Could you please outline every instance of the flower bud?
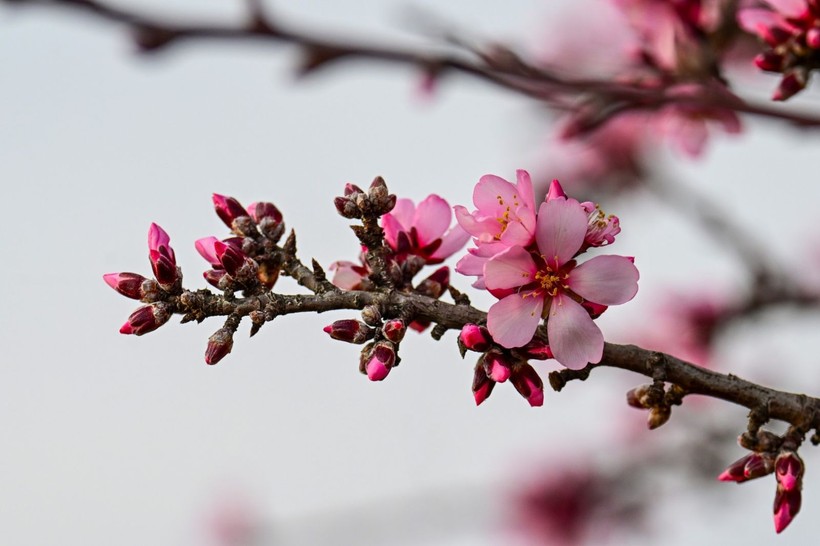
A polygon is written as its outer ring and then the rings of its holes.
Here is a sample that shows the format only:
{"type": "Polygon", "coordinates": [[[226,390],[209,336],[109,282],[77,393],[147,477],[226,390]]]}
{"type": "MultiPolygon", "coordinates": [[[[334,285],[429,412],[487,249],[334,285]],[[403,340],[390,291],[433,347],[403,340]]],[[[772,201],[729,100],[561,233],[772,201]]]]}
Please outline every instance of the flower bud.
{"type": "Polygon", "coordinates": [[[406,332],[406,326],[404,321],[400,319],[393,319],[386,322],[383,327],[382,331],[385,337],[392,342],[397,344],[401,342],[406,332]]]}
{"type": "Polygon", "coordinates": [[[212,266],[217,267],[221,267],[221,264],[215,250],[214,246],[219,240],[213,236],[208,236],[210,237],[201,238],[195,241],[195,247],[198,253],[212,266]]]}
{"type": "Polygon", "coordinates": [[[237,218],[249,215],[246,211],[236,199],[218,194],[214,193],[212,199],[216,212],[219,217],[229,228],[233,229],[233,223],[237,218]]]}
{"type": "Polygon", "coordinates": [[[367,325],[374,326],[380,326],[382,322],[382,316],[378,306],[374,305],[368,305],[363,308],[361,314],[362,318],[367,325]]]}
{"type": "Polygon", "coordinates": [[[346,183],[344,190],[344,196],[347,197],[356,194],[363,194],[364,192],[360,187],[354,184],[350,183],[346,183]]]}
{"type": "Polygon", "coordinates": [[[389,374],[390,370],[395,364],[396,356],[394,346],[389,342],[378,342],[372,346],[371,350],[365,352],[366,356],[364,364],[364,370],[368,377],[372,381],[381,381],[389,374]]]}
{"type": "Polygon", "coordinates": [[[227,282],[230,280],[225,269],[218,269],[206,270],[203,274],[204,279],[213,286],[221,290],[228,288],[227,282]]]}
{"type": "Polygon", "coordinates": [[[462,329],[458,339],[461,346],[466,350],[483,352],[490,348],[491,344],[491,337],[486,327],[473,324],[465,324],[462,329]]]}
{"type": "Polygon", "coordinates": [[[104,280],[108,285],[119,293],[129,298],[139,300],[144,296],[143,283],[150,280],[136,273],[122,272],[124,273],[110,273],[103,276],[104,280]]]}
{"type": "Polygon", "coordinates": [[[553,179],[549,187],[547,195],[545,201],[551,201],[555,199],[562,198],[568,198],[562,187],[557,179],[553,179]]]}
{"type": "Polygon", "coordinates": [[[416,287],[415,291],[420,294],[435,299],[439,299],[449,286],[449,268],[446,266],[442,266],[434,272],[416,287]]]}
{"type": "Polygon", "coordinates": [[[214,365],[231,352],[233,344],[233,333],[230,329],[222,328],[218,330],[209,338],[206,350],[205,360],[208,365],[214,365]]]}
{"type": "Polygon", "coordinates": [[[134,311],[129,317],[125,324],[119,329],[120,333],[128,335],[132,334],[139,336],[151,332],[155,330],[167,322],[172,315],[170,305],[164,302],[158,302],[150,305],[143,306],[134,311]]]}
{"type": "Polygon", "coordinates": [[[766,475],[772,472],[774,467],[771,455],[762,453],[750,453],[730,465],[718,476],[718,480],[723,481],[731,481],[740,483],[766,475]]]}
{"type": "Polygon", "coordinates": [[[651,405],[649,399],[651,396],[652,384],[643,384],[628,391],[626,395],[627,404],[638,409],[648,409],[651,405]]]}
{"type": "Polygon", "coordinates": [[[772,51],[767,51],[757,55],[754,59],[754,63],[760,70],[771,72],[781,72],[783,68],[784,58],[783,56],[772,51]]]}
{"type": "Polygon", "coordinates": [[[474,376],[472,386],[472,390],[476,404],[479,405],[485,401],[490,395],[496,383],[488,377],[483,364],[483,355],[479,360],[474,372],[474,376]]]}
{"type": "Polygon", "coordinates": [[[544,397],[543,382],[533,367],[526,363],[522,363],[521,365],[517,366],[510,379],[511,382],[521,396],[525,398],[532,407],[539,407],[543,405],[544,397]]]}
{"type": "Polygon", "coordinates": [[[378,214],[385,214],[389,212],[395,207],[396,201],[396,196],[389,194],[387,186],[382,177],[379,176],[374,179],[369,188],[368,197],[372,206],[374,211],[378,214]]]}
{"type": "Polygon", "coordinates": [[[169,289],[181,279],[181,274],[176,264],[174,252],[170,245],[170,237],[161,227],[154,223],[150,225],[148,237],[149,258],[155,278],[164,288],[169,289]]]}
{"type": "Polygon", "coordinates": [[[775,473],[777,481],[785,490],[790,491],[801,488],[802,483],[802,478],[804,470],[804,465],[801,458],[793,451],[787,451],[783,450],[777,457],[774,466],[775,473]]]}
{"type": "Polygon", "coordinates": [[[554,356],[549,346],[549,345],[538,339],[534,339],[518,350],[525,354],[528,359],[545,360],[554,358],[554,356]]]}
{"type": "Polygon", "coordinates": [[[774,521],[776,532],[780,533],[790,524],[801,508],[801,493],[799,489],[788,490],[778,485],[774,502],[774,521]]]}
{"type": "Polygon", "coordinates": [[[661,426],[667,422],[671,415],[671,408],[664,406],[655,406],[650,409],[647,419],[647,426],[651,431],[661,426]]]}
{"type": "Polygon", "coordinates": [[[262,222],[266,218],[270,218],[280,224],[284,218],[278,208],[273,204],[268,202],[253,202],[246,209],[249,216],[258,224],[262,222]]]}
{"type": "Polygon", "coordinates": [[[360,210],[354,201],[346,197],[334,197],[334,205],[338,213],[342,216],[349,219],[356,219],[361,217],[361,212],[360,210]]]}
{"type": "Polygon", "coordinates": [[[806,42],[809,47],[815,49],[820,49],[820,28],[814,27],[807,31],[806,36],[806,42]]]}
{"type": "Polygon", "coordinates": [[[772,100],[779,101],[787,100],[803,89],[804,89],[807,83],[807,72],[799,67],[785,73],[778,87],[772,95],[772,100]]]}
{"type": "Polygon", "coordinates": [[[505,382],[510,376],[512,372],[511,368],[512,364],[507,356],[501,353],[492,351],[485,354],[484,365],[487,376],[496,382],[501,383],[505,382]]]}
{"type": "Polygon", "coordinates": [[[353,319],[338,320],[327,326],[322,329],[334,339],[355,344],[361,344],[373,337],[375,330],[364,323],[353,319]]]}
{"type": "Polygon", "coordinates": [[[238,274],[241,267],[245,265],[247,256],[240,250],[231,245],[218,241],[214,243],[214,251],[219,262],[228,274],[235,278],[238,274]]]}

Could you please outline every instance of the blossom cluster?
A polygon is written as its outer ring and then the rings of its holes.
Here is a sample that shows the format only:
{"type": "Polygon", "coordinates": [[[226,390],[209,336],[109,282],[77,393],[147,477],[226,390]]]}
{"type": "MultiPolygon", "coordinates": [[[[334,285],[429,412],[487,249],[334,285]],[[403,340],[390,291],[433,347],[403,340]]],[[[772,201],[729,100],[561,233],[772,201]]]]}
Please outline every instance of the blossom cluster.
{"type": "Polygon", "coordinates": [[[579,265],[577,257],[589,249],[610,245],[621,230],[617,217],[606,215],[595,203],[578,201],[567,196],[557,180],[553,181],[545,200],[536,207],[530,176],[526,171],[518,170],[516,185],[494,175],[483,176],[475,188],[473,199],[476,209],[469,213],[465,207],[455,207],[457,221],[473,238],[474,245],[455,267],[461,273],[478,277],[473,286],[486,289],[499,299],[488,311],[487,328],[494,342],[507,349],[522,347],[532,340],[539,325],[544,319],[550,348],[556,360],[568,368],[578,369],[602,359],[604,342],[602,333],[593,321],[610,306],[624,303],[632,299],[637,292],[639,275],[632,258],[613,255],[599,255],[579,265]]]}

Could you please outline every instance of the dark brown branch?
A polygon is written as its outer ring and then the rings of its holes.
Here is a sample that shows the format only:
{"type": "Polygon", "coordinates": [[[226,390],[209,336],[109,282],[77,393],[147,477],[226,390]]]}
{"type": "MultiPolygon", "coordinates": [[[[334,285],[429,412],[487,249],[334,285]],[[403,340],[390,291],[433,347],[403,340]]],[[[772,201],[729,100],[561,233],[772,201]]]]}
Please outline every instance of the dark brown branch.
{"type": "Polygon", "coordinates": [[[257,4],[252,2],[248,25],[238,26],[174,23],[124,8],[117,7],[93,0],[1,0],[10,4],[64,7],[82,10],[102,19],[127,25],[134,31],[136,42],[143,51],[157,51],[182,40],[213,40],[288,43],[300,46],[306,55],[301,72],[306,73],[341,59],[360,59],[415,66],[426,72],[438,75],[445,72],[461,73],[527,96],[546,101],[558,99],[560,95],[595,95],[614,105],[620,111],[635,109],[656,109],[671,103],[729,110],[782,121],[801,128],[820,127],[820,116],[742,100],[734,96],[707,92],[681,96],[662,87],[652,89],[606,80],[564,78],[555,73],[527,63],[510,50],[499,48],[476,59],[464,55],[382,45],[373,45],[353,40],[323,38],[325,34],[291,26],[263,15],[257,4]]]}

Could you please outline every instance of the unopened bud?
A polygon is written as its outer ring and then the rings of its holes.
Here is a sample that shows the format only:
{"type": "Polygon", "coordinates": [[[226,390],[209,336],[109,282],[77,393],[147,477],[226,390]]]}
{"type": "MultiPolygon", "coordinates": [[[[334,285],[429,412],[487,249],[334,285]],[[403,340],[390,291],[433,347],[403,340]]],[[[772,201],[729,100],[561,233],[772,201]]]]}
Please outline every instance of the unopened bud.
{"type": "Polygon", "coordinates": [[[217,240],[214,244],[214,249],[216,256],[220,263],[227,273],[233,277],[237,277],[239,273],[240,268],[245,265],[247,257],[243,252],[232,245],[226,244],[217,240]]]}
{"type": "Polygon", "coordinates": [[[215,364],[231,352],[233,345],[233,333],[230,329],[222,328],[218,330],[209,338],[206,350],[205,359],[206,363],[210,365],[215,364]]]}
{"type": "Polygon", "coordinates": [[[779,485],[777,488],[774,503],[774,521],[776,532],[780,533],[790,524],[801,508],[801,493],[800,489],[787,490],[779,485]]]}
{"type": "Polygon", "coordinates": [[[369,189],[368,196],[374,211],[378,214],[385,214],[389,212],[395,207],[396,201],[396,195],[390,195],[386,184],[382,177],[378,176],[372,182],[369,189]]]}
{"type": "Polygon", "coordinates": [[[651,406],[650,401],[652,388],[652,384],[644,384],[627,391],[626,398],[628,405],[638,409],[647,409],[651,406]]]}
{"type": "Polygon", "coordinates": [[[446,266],[442,266],[434,272],[416,287],[415,291],[420,294],[437,300],[447,289],[449,285],[449,268],[446,266]]]}
{"type": "Polygon", "coordinates": [[[381,381],[389,374],[390,370],[395,364],[396,356],[394,346],[389,342],[380,342],[373,345],[371,350],[367,351],[364,363],[364,371],[371,381],[381,381]]]}
{"type": "Polygon", "coordinates": [[[154,331],[168,321],[172,315],[170,305],[164,302],[158,302],[153,304],[140,307],[131,314],[126,322],[119,330],[122,334],[139,336],[154,331]]]}
{"type": "Polygon", "coordinates": [[[276,223],[282,223],[283,217],[278,208],[273,203],[267,202],[254,202],[247,207],[247,213],[257,224],[261,223],[264,219],[269,218],[273,219],[276,223]]]}
{"type": "Polygon", "coordinates": [[[718,480],[723,481],[731,481],[739,483],[767,475],[773,471],[773,460],[770,454],[756,453],[751,453],[734,462],[730,465],[718,476],[718,480]]]}
{"type": "Polygon", "coordinates": [[[382,321],[382,316],[378,306],[372,305],[368,305],[363,308],[361,314],[362,318],[367,325],[373,326],[377,326],[381,325],[382,321]]]}
{"type": "Polygon", "coordinates": [[[355,344],[361,344],[373,337],[374,330],[364,323],[353,319],[338,320],[327,326],[322,329],[334,339],[355,344]]]}
{"type": "Polygon", "coordinates": [[[334,197],[334,205],[338,213],[342,216],[349,219],[356,219],[361,217],[361,212],[360,210],[353,200],[346,197],[334,197]]]}
{"type": "Polygon", "coordinates": [[[650,409],[647,419],[647,425],[650,430],[653,430],[661,426],[667,422],[671,415],[671,409],[666,406],[657,406],[650,409]]]}
{"type": "Polygon", "coordinates": [[[782,451],[777,457],[774,466],[776,478],[779,484],[788,491],[799,489],[802,484],[802,478],[804,471],[804,464],[801,458],[793,451],[782,451]]]}
{"type": "Polygon", "coordinates": [[[479,405],[485,401],[490,395],[496,383],[488,377],[483,362],[483,355],[479,360],[475,368],[472,386],[472,390],[476,404],[479,405]]]}
{"type": "Polygon", "coordinates": [[[539,407],[543,405],[544,397],[543,382],[533,367],[526,363],[523,363],[517,366],[510,379],[511,382],[521,396],[525,398],[532,407],[539,407]]]}
{"type": "Polygon", "coordinates": [[[778,87],[772,95],[772,99],[778,101],[783,101],[790,98],[800,91],[805,88],[807,81],[807,74],[805,70],[798,67],[785,74],[784,75],[778,87]]]}
{"type": "Polygon", "coordinates": [[[225,269],[212,269],[204,272],[203,276],[206,281],[213,286],[221,290],[228,288],[227,284],[230,280],[225,269]]]}
{"type": "Polygon", "coordinates": [[[566,199],[567,196],[562,187],[557,179],[553,179],[549,187],[547,195],[545,201],[551,201],[555,199],[562,198],[566,199]]]}
{"type": "Polygon", "coordinates": [[[518,350],[525,354],[528,359],[545,360],[554,358],[554,355],[549,346],[549,345],[538,339],[534,339],[518,350]]]}
{"type": "Polygon", "coordinates": [[[344,189],[344,197],[350,196],[354,194],[363,194],[364,192],[360,187],[354,184],[350,183],[346,183],[344,189]]]}
{"type": "Polygon", "coordinates": [[[458,339],[460,344],[464,349],[479,352],[485,352],[491,345],[491,337],[486,327],[481,326],[474,324],[465,324],[462,329],[458,339]]]}
{"type": "Polygon", "coordinates": [[[401,343],[406,331],[406,326],[404,321],[400,319],[393,319],[386,322],[385,323],[382,329],[384,336],[393,343],[401,343]]]}
{"type": "Polygon", "coordinates": [[[512,364],[507,356],[501,353],[492,351],[485,354],[484,365],[486,373],[493,381],[500,383],[505,382],[510,376],[512,372],[511,369],[512,364]]]}
{"type": "Polygon", "coordinates": [[[135,273],[124,272],[122,273],[111,273],[103,275],[104,280],[108,285],[119,293],[129,298],[140,300],[144,295],[143,288],[143,283],[149,280],[144,277],[135,273]]]}
{"type": "Polygon", "coordinates": [[[760,70],[771,72],[781,72],[783,68],[783,64],[785,59],[783,56],[772,51],[767,51],[757,55],[754,59],[754,63],[760,70]]]}
{"type": "Polygon", "coordinates": [[[243,216],[247,216],[247,212],[237,200],[232,197],[225,196],[214,193],[212,196],[212,200],[217,214],[226,226],[232,229],[234,228],[233,223],[236,219],[243,216]]]}

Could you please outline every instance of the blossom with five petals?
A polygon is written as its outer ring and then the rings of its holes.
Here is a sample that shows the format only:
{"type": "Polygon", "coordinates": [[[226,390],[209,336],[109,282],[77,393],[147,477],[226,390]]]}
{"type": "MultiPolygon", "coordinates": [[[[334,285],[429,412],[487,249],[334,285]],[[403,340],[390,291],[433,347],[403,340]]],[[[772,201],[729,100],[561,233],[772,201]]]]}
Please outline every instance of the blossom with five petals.
{"type": "Polygon", "coordinates": [[[536,248],[533,252],[521,246],[513,246],[490,258],[484,268],[484,282],[489,290],[514,290],[489,309],[487,326],[495,342],[507,348],[523,346],[531,340],[541,320],[545,318],[550,347],[558,361],[566,367],[577,369],[601,360],[604,344],[603,335],[582,304],[587,302],[607,306],[622,304],[632,299],[637,291],[638,272],[630,258],[611,255],[598,256],[580,265],[573,259],[582,249],[588,226],[588,214],[579,202],[570,198],[559,197],[541,204],[537,216],[535,234],[536,248]]]}

